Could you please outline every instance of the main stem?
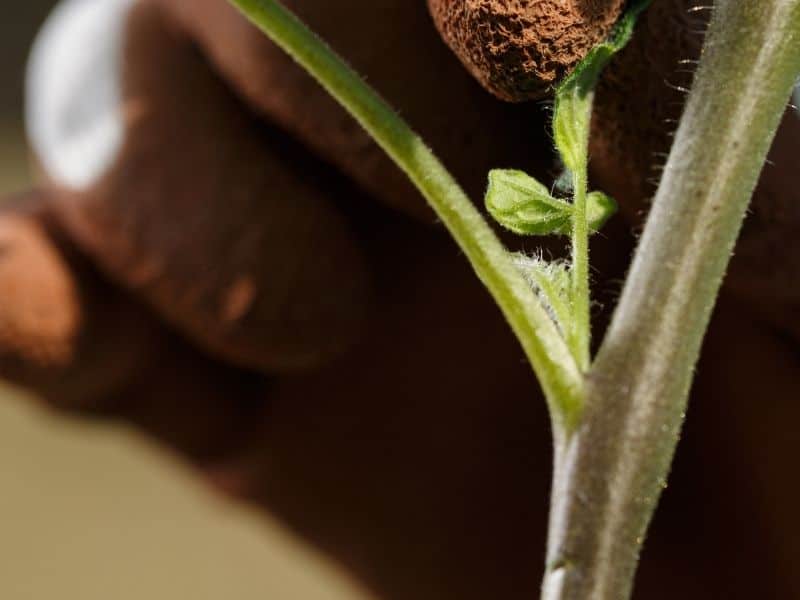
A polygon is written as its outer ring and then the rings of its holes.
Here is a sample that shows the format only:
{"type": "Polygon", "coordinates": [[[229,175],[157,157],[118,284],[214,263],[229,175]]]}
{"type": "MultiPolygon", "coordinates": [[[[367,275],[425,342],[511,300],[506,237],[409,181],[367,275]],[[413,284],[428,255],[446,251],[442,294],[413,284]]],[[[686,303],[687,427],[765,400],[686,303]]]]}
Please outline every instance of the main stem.
{"type": "Polygon", "coordinates": [[[703,55],[667,167],[614,319],[589,377],[585,411],[578,431],[557,449],[547,568],[543,589],[544,600],[624,600],[630,596],[641,544],[665,482],[679,435],[694,368],[716,298],[753,191],[800,68],[800,0],[717,0],[703,55]]]}
{"type": "Polygon", "coordinates": [[[249,19],[302,66],[359,122],[420,190],[466,255],[478,276],[493,296],[521,343],[538,377],[549,403],[557,431],[568,428],[580,411],[584,390],[584,378],[568,347],[537,297],[493,231],[446,169],[427,146],[363,79],[277,0],[230,0],[249,19]]]}

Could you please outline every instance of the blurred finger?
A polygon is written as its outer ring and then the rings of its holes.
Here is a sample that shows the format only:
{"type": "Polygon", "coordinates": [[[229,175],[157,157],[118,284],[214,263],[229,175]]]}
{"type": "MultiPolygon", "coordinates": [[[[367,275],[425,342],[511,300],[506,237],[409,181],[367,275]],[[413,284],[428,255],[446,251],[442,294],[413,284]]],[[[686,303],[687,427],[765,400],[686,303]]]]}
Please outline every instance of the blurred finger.
{"type": "MultiPolygon", "coordinates": [[[[341,0],[337,2],[320,2],[316,0],[291,0],[284,2],[352,64],[425,139],[476,201],[482,200],[489,169],[499,167],[544,171],[551,165],[549,141],[541,137],[543,115],[537,110],[498,103],[481,89],[439,38],[423,0],[341,0]]],[[[425,220],[432,221],[432,213],[421,196],[364,131],[332,98],[282,51],[243,18],[228,2],[217,0],[153,0],[172,13],[213,62],[234,90],[262,115],[275,122],[359,184],[375,198],[425,220]]]]}
{"type": "Polygon", "coordinates": [[[61,191],[53,208],[71,235],[112,279],[134,291],[161,315],[204,348],[236,364],[272,372],[309,367],[331,358],[358,337],[369,301],[366,269],[350,228],[314,175],[315,163],[282,134],[253,118],[209,68],[193,44],[154,3],[125,0],[79,2],[68,0],[55,12],[36,45],[30,71],[29,130],[47,175],[61,191]],[[98,46],[86,49],[85,33],[97,30],[98,46]],[[66,56],[68,73],[57,71],[66,56]]]}
{"type": "Polygon", "coordinates": [[[213,361],[159,323],[149,311],[106,282],[64,236],[47,213],[46,193],[33,193],[17,200],[0,214],[0,348],[0,376],[35,393],[55,408],[81,414],[119,418],[136,424],[191,459],[204,464],[228,455],[245,442],[265,405],[267,382],[263,377],[213,361]]]}

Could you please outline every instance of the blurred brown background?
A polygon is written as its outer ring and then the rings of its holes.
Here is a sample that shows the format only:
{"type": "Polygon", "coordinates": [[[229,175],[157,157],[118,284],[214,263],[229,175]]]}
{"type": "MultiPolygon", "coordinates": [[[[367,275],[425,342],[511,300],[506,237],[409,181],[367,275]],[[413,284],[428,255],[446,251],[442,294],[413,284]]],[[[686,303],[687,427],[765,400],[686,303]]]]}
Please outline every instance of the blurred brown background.
{"type": "MultiPolygon", "coordinates": [[[[176,462],[123,428],[80,423],[54,415],[24,395],[0,384],[0,597],[4,600],[103,600],[256,599],[346,600],[366,597],[314,552],[300,543],[279,525],[216,499],[176,462]]],[[[36,30],[54,3],[50,0],[29,0],[4,5],[0,33],[0,195],[26,187],[29,175],[22,119],[24,72],[27,52],[36,30]]]]}

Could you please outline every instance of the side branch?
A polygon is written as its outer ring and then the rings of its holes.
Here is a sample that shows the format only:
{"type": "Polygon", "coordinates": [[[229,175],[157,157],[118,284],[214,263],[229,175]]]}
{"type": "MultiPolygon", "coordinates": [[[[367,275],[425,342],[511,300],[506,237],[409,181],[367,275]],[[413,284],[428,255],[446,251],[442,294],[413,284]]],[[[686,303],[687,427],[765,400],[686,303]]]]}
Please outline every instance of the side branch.
{"type": "Polygon", "coordinates": [[[361,77],[277,0],[230,0],[239,10],[304,68],[350,113],[409,177],[439,216],[469,260],[478,276],[493,296],[521,343],[538,377],[549,403],[557,432],[568,429],[579,414],[583,398],[584,378],[567,345],[539,300],[491,228],[447,170],[420,138],[361,77]]]}

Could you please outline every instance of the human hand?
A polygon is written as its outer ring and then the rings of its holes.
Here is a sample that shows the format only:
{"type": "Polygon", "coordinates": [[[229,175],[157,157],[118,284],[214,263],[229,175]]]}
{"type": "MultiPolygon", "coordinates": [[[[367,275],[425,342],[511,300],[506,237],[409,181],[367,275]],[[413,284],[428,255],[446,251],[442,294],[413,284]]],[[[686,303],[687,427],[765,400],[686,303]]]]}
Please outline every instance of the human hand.
{"type": "MultiPolygon", "coordinates": [[[[0,272],[9,335],[3,340],[3,374],[35,388],[54,405],[129,419],[182,453],[216,486],[275,512],[388,598],[509,597],[538,585],[549,470],[545,412],[519,349],[489,299],[442,232],[393,211],[428,220],[424,205],[400,175],[326,96],[221,0],[194,2],[141,0],[125,21],[124,142],[100,177],[83,190],[67,189],[50,171],[43,189],[12,206],[2,219],[8,248],[0,272]],[[282,327],[281,318],[256,318],[253,311],[332,296],[337,317],[320,319],[332,329],[316,338],[318,327],[282,327]],[[256,294],[229,294],[242,268],[257,275],[256,294]],[[308,251],[292,271],[283,270],[285,257],[295,258],[308,251]],[[266,232],[237,250],[252,229],[266,232]],[[303,360],[289,360],[279,348],[291,347],[303,360]],[[42,314],[55,316],[42,332],[42,314]],[[290,234],[300,221],[311,228],[290,234]]],[[[792,540],[783,539],[777,562],[762,551],[773,532],[797,525],[790,500],[798,497],[768,465],[789,453],[790,436],[765,439],[764,461],[754,461],[743,449],[739,464],[764,486],[779,486],[785,499],[777,510],[758,512],[758,500],[725,478],[726,450],[755,439],[753,394],[745,368],[725,373],[747,343],[760,348],[758,368],[769,376],[775,423],[792,418],[793,405],[777,400],[796,391],[797,349],[769,332],[741,296],[723,299],[697,387],[698,415],[683,453],[700,459],[678,466],[677,479],[710,491],[701,509],[682,496],[667,495],[640,586],[646,598],[705,593],[694,562],[718,557],[703,573],[727,597],[750,597],[749,578],[775,583],[774,597],[791,597],[792,573],[780,575],[775,564],[793,555],[792,540]],[[753,512],[776,521],[749,532],[747,523],[725,530],[733,518],[753,512]],[[715,439],[720,395],[737,420],[715,439]],[[706,534],[691,549],[668,548],[699,530],[706,534]],[[723,568],[746,563],[747,579],[735,580],[723,568]],[[666,583],[657,569],[669,569],[674,577],[666,583]],[[753,551],[732,542],[749,538],[753,551]]],[[[422,8],[403,2],[368,3],[354,0],[334,6],[292,3],[402,110],[478,198],[487,169],[501,164],[542,171],[550,167],[546,147],[534,143],[543,126],[536,107],[502,105],[479,90],[440,44],[422,8]]],[[[622,224],[595,248],[603,278],[620,277],[632,244],[622,224]]],[[[614,180],[601,154],[597,174],[621,200],[631,196],[628,178],[614,180]]],[[[636,164],[628,174],[643,177],[636,164]]]]}

